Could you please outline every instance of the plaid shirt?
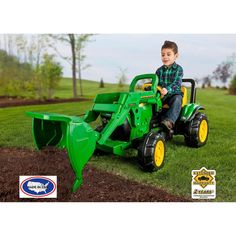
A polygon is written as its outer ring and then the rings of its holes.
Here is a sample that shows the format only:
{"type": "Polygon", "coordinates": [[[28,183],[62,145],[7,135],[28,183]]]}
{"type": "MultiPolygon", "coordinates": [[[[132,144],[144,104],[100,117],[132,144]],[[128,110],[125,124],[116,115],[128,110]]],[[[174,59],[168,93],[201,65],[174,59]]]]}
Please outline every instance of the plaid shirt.
{"type": "Polygon", "coordinates": [[[167,92],[167,96],[170,96],[176,94],[182,94],[181,90],[181,86],[183,75],[183,71],[182,67],[174,62],[168,69],[168,67],[164,65],[157,69],[156,74],[158,76],[159,80],[158,85],[167,89],[168,93],[167,92]]]}

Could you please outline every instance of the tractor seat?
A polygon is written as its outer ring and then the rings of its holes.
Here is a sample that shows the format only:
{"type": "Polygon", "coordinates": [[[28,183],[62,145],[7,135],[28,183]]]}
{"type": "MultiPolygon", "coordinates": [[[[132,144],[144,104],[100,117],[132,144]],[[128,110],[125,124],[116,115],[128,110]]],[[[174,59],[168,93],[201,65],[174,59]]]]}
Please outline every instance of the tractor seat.
{"type": "MultiPolygon", "coordinates": [[[[181,90],[183,94],[182,105],[183,108],[187,103],[187,88],[183,86],[181,86],[181,90]]],[[[147,91],[151,89],[151,84],[149,83],[147,83],[142,86],[142,90],[147,91]]],[[[164,108],[168,108],[170,107],[166,104],[162,107],[164,108]]]]}

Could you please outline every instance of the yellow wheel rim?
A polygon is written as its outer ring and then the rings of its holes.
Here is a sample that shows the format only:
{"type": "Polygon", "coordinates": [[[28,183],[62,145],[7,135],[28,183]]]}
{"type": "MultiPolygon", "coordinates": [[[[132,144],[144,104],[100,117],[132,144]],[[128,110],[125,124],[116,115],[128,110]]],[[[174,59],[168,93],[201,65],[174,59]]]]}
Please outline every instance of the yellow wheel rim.
{"type": "Polygon", "coordinates": [[[159,140],[156,145],[155,149],[154,158],[155,163],[157,167],[160,167],[163,162],[164,158],[165,151],[165,147],[163,141],[161,140],[159,140]]]}
{"type": "Polygon", "coordinates": [[[206,140],[208,132],[208,125],[206,120],[202,120],[202,121],[199,128],[199,138],[201,142],[204,142],[206,140]]]}

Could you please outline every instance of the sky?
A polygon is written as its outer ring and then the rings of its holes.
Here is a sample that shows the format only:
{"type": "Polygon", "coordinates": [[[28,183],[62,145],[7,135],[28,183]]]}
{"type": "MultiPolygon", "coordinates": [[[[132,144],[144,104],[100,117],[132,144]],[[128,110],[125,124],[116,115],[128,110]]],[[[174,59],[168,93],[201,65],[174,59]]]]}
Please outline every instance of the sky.
{"type": "MultiPolygon", "coordinates": [[[[165,40],[173,41],[177,43],[179,50],[179,57],[176,62],[182,66],[184,70],[184,78],[195,78],[200,79],[207,75],[211,75],[217,66],[224,61],[228,60],[231,55],[236,55],[236,34],[156,34],[146,34],[97,34],[93,35],[90,41],[86,45],[84,52],[86,56],[85,65],[90,64],[91,66],[82,71],[82,78],[90,80],[99,81],[103,78],[104,82],[117,83],[121,70],[125,70],[128,78],[127,84],[131,82],[132,78],[139,74],[155,73],[156,69],[162,65],[161,58],[161,47],[165,40]]],[[[60,57],[54,50],[48,48],[48,53],[57,55],[57,59],[63,67],[63,77],[72,77],[71,65],[60,57]]],[[[58,41],[57,46],[58,50],[61,55],[71,57],[71,47],[58,41]]],[[[4,34],[0,34],[1,41],[4,42],[3,38],[4,34]]],[[[30,38],[33,34],[25,34],[30,38]]],[[[213,83],[213,85],[222,85],[219,83],[213,83]]],[[[236,73],[236,68],[234,72],[236,73]]]]}
{"type": "MultiPolygon", "coordinates": [[[[135,75],[149,73],[154,73],[162,64],[160,57],[160,49],[164,41],[168,40],[176,42],[179,48],[179,57],[176,62],[182,66],[184,70],[184,77],[199,78],[211,74],[218,64],[226,60],[234,53],[236,53],[236,34],[99,34],[92,37],[92,42],[87,43],[84,53],[87,57],[85,63],[92,66],[82,72],[82,77],[85,79],[100,81],[101,77],[106,82],[115,83],[120,72],[119,68],[123,69],[127,69],[127,75],[130,82],[135,75]]],[[[64,67],[64,76],[67,76],[71,77],[71,67],[66,61],[61,61],[64,67]]],[[[60,49],[63,54],[69,54],[69,48],[60,45],[60,49]]]]}

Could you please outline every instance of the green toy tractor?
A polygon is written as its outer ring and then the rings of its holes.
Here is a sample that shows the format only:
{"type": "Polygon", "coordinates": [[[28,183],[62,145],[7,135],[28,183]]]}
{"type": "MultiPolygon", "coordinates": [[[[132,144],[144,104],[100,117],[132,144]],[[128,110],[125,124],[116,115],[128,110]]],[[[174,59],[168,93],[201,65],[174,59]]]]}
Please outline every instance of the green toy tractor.
{"type": "Polygon", "coordinates": [[[195,98],[196,92],[194,79],[183,79],[183,82],[191,82],[191,90],[190,103],[187,103],[187,89],[182,86],[183,97],[181,113],[171,134],[160,125],[161,117],[168,107],[162,106],[161,95],[157,87],[158,79],[155,74],[143,74],[135,77],[130,85],[129,92],[98,94],[95,99],[91,110],[87,111],[83,117],[75,116],[69,116],[51,113],[45,113],[27,112],[33,119],[33,132],[34,142],[37,148],[40,149],[46,146],[55,146],[59,148],[66,148],[76,178],[72,190],[76,191],[82,183],[82,177],[83,169],[86,164],[95,151],[101,151],[118,155],[123,156],[128,148],[134,148],[138,150],[138,162],[142,169],[146,171],[154,171],[158,170],[164,165],[166,153],[166,141],[170,139],[173,135],[180,134],[184,136],[187,145],[193,147],[198,147],[202,146],[206,143],[208,136],[208,121],[206,115],[199,111],[205,108],[195,103],[195,98]],[[100,117],[101,124],[94,130],[89,123],[98,119],[100,117]],[[136,89],[140,87],[140,82],[143,82],[142,89],[136,89]],[[148,79],[149,83],[144,83],[148,79]]]}

